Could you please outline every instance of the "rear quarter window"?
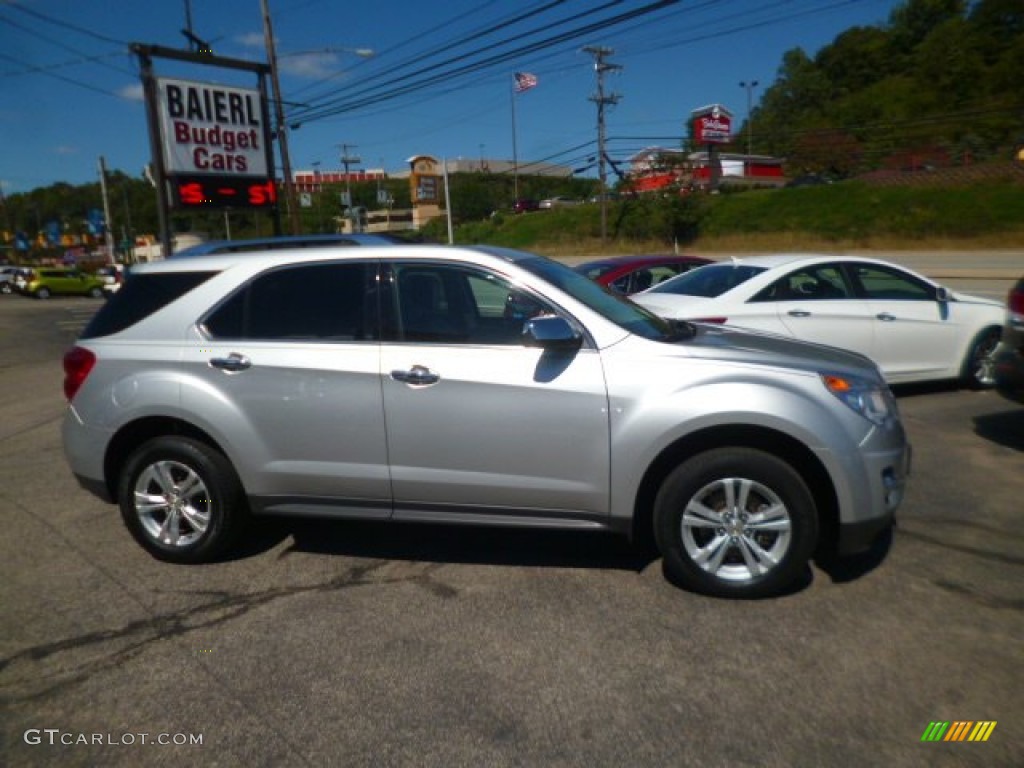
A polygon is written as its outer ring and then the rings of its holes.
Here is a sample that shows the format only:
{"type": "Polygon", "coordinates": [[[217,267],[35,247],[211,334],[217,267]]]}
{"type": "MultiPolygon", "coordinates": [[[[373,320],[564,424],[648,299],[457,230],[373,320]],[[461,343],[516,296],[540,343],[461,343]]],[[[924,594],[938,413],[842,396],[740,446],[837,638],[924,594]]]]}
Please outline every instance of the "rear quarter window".
{"type": "Polygon", "coordinates": [[[200,272],[180,272],[150,273],[130,276],[123,285],[96,314],[86,327],[81,337],[83,339],[102,337],[120,332],[139,322],[184,295],[213,276],[216,272],[204,271],[200,272]]]}

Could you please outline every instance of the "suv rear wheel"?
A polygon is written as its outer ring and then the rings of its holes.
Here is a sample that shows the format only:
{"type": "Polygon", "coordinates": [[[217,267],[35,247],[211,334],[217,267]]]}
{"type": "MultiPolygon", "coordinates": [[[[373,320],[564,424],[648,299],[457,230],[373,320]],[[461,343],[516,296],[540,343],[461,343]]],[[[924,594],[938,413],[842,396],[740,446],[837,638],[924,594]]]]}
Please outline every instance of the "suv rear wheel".
{"type": "Polygon", "coordinates": [[[178,563],[195,563],[213,560],[230,546],[243,522],[245,507],[241,486],[231,465],[223,455],[203,443],[188,438],[165,436],[145,442],[127,459],[120,477],[118,497],[124,522],[137,541],[158,559],[178,563]]]}
{"type": "Polygon", "coordinates": [[[667,477],[656,498],[654,514],[655,535],[668,574],[689,589],[711,595],[742,598],[758,598],[779,592],[795,581],[807,565],[818,538],[818,523],[813,498],[802,478],[789,464],[765,452],[742,448],[720,448],[696,456],[680,465],[667,477]]]}

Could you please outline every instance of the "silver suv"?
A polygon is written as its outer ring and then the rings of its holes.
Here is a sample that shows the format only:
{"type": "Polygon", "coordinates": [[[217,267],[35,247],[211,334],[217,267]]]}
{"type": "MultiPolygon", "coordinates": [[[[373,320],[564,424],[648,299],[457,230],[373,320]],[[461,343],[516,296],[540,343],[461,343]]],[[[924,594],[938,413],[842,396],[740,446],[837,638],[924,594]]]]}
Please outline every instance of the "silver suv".
{"type": "Polygon", "coordinates": [[[70,404],[63,427],[65,455],[82,486],[120,507],[124,521],[138,542],[157,558],[185,564],[221,556],[252,513],[616,531],[657,544],[668,576],[687,588],[722,596],[751,597],[776,593],[800,577],[818,546],[830,545],[843,554],[862,550],[889,527],[902,497],[910,453],[895,403],[875,365],[855,353],[727,328],[667,323],[559,263],[531,254],[501,249],[384,245],[370,249],[333,248],[203,256],[138,266],[65,357],[65,392],[70,404]]]}

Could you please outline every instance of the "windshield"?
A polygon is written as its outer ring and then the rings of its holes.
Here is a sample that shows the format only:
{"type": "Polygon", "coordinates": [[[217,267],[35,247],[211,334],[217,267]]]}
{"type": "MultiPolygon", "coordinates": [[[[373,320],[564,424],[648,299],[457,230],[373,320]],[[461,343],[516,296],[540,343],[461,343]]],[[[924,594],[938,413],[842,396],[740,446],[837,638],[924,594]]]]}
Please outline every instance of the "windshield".
{"type": "Polygon", "coordinates": [[[765,270],[763,267],[730,263],[721,263],[705,266],[685,273],[659,284],[647,292],[714,298],[739,285],[765,270]]]}
{"type": "Polygon", "coordinates": [[[592,280],[596,280],[608,273],[617,268],[617,264],[602,262],[590,262],[574,267],[575,271],[579,272],[592,280]]]}
{"type": "Polygon", "coordinates": [[[610,321],[634,334],[648,339],[664,341],[679,339],[681,331],[675,324],[666,321],[628,300],[611,293],[595,282],[565,265],[546,258],[534,257],[517,261],[518,265],[553,284],[610,321]]]}

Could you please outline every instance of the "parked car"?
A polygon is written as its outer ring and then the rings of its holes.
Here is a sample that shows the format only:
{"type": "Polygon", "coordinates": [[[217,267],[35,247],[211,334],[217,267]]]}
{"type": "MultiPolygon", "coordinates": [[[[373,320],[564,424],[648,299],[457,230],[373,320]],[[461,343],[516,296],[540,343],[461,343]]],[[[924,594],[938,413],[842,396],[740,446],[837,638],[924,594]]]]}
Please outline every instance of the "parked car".
{"type": "Polygon", "coordinates": [[[96,314],[64,359],[68,411],[62,427],[65,456],[82,486],[119,505],[124,522],[139,543],[157,558],[184,564],[215,559],[229,547],[251,513],[614,531],[657,543],[672,579],[695,590],[726,596],[761,596],[782,590],[799,578],[819,544],[846,553],[862,550],[889,528],[902,498],[909,454],[896,403],[875,365],[860,355],[739,330],[665,322],[556,261],[509,249],[399,246],[368,249],[336,248],[202,256],[138,265],[125,285],[96,314]]]}
{"type": "Polygon", "coordinates": [[[513,213],[523,213],[538,210],[540,206],[536,200],[528,199],[517,199],[513,204],[513,213]]]}
{"type": "Polygon", "coordinates": [[[24,293],[28,280],[29,275],[33,272],[30,267],[10,267],[11,272],[7,273],[11,276],[10,284],[13,288],[13,292],[24,293]]]}
{"type": "Polygon", "coordinates": [[[539,209],[550,209],[562,207],[570,207],[580,205],[582,201],[563,196],[554,197],[543,199],[538,204],[539,209]]]}
{"type": "Polygon", "coordinates": [[[88,273],[71,268],[48,267],[32,268],[25,278],[23,292],[39,299],[47,299],[54,295],[79,295],[100,298],[103,294],[102,290],[103,284],[102,280],[88,273]]]}
{"type": "Polygon", "coordinates": [[[95,274],[97,278],[103,282],[102,289],[104,297],[108,297],[119,290],[124,280],[125,272],[125,268],[123,264],[104,265],[97,269],[95,274]]]}
{"type": "Polygon", "coordinates": [[[994,354],[994,374],[996,387],[1001,394],[1009,399],[1024,403],[1024,277],[1022,277],[1010,291],[1008,296],[1005,323],[1002,330],[1001,341],[994,354]]]}
{"type": "Polygon", "coordinates": [[[11,294],[16,291],[15,284],[15,280],[21,269],[20,267],[14,266],[2,266],[0,269],[0,294],[11,294]]]}
{"type": "Polygon", "coordinates": [[[631,298],[662,317],[735,325],[856,351],[875,360],[890,383],[959,379],[976,389],[994,386],[992,357],[1004,318],[1000,303],[951,291],[918,274],[894,264],[867,258],[784,254],[752,257],[717,263],[680,276],[631,298]]]}
{"type": "Polygon", "coordinates": [[[699,266],[712,263],[710,259],[695,256],[677,255],[637,255],[618,257],[589,261],[574,267],[576,271],[620,294],[628,295],[640,292],[699,266]]]}

